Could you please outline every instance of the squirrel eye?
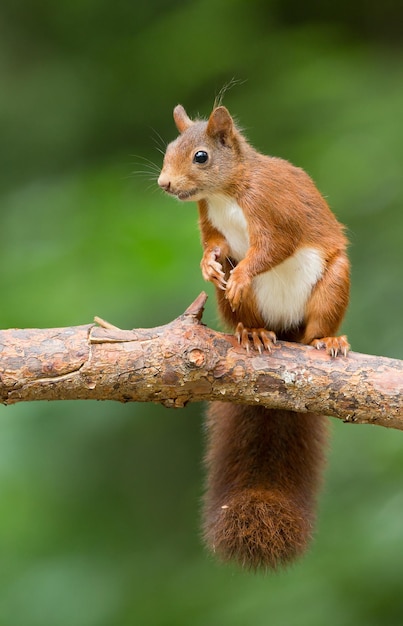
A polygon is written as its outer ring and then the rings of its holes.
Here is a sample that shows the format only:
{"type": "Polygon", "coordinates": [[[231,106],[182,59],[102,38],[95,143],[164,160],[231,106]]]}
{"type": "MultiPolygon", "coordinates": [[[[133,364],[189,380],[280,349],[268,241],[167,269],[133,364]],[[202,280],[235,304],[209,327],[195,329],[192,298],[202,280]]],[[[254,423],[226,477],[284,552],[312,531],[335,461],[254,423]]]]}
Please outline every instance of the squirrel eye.
{"type": "Polygon", "coordinates": [[[208,160],[208,155],[206,151],[203,151],[201,150],[196,152],[193,158],[193,162],[200,164],[203,164],[207,162],[208,160]]]}

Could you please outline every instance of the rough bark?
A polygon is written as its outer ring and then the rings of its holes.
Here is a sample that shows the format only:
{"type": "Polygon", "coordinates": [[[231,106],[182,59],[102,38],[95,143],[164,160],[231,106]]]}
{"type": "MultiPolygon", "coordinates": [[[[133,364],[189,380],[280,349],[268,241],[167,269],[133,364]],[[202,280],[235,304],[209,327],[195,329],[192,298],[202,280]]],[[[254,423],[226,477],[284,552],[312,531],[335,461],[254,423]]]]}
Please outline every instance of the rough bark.
{"type": "Polygon", "coordinates": [[[87,399],[129,401],[149,401],[161,403],[168,407],[183,407],[190,401],[221,400],[330,415],[353,423],[370,423],[403,430],[403,361],[381,357],[352,353],[347,357],[330,358],[322,351],[303,345],[279,342],[270,354],[248,353],[238,345],[233,336],[213,331],[200,323],[207,295],[201,294],[183,315],[166,325],[150,329],[122,330],[97,318],[95,324],[55,329],[13,329],[0,331],[0,401],[4,404],[37,400],[87,399]]]}

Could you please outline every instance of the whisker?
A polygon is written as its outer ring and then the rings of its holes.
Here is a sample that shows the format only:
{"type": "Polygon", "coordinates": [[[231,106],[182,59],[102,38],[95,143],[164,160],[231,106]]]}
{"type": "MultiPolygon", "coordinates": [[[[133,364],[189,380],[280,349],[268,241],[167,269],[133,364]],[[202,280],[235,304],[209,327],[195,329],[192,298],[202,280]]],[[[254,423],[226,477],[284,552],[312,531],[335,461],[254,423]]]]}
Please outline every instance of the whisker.
{"type": "Polygon", "coordinates": [[[272,270],[271,270],[276,277],[282,284],[283,287],[286,287],[286,281],[276,269],[277,268],[272,268],[272,270]]]}
{"type": "Polygon", "coordinates": [[[129,156],[140,160],[143,161],[150,166],[154,167],[157,171],[158,168],[158,170],[160,169],[158,164],[154,163],[153,161],[148,158],[141,155],[138,155],[134,154],[129,156]]]}
{"type": "Polygon", "coordinates": [[[135,166],[139,166],[138,169],[138,171],[147,171],[151,173],[155,173],[159,172],[160,168],[158,168],[146,163],[145,164],[141,163],[134,163],[135,166]]]}
{"type": "Polygon", "coordinates": [[[160,172],[160,166],[155,163],[146,157],[139,155],[130,155],[135,157],[140,160],[132,164],[137,168],[133,170],[132,174],[134,175],[143,176],[155,181],[158,177],[160,172]]]}
{"type": "Polygon", "coordinates": [[[142,177],[146,179],[155,181],[159,178],[158,177],[156,173],[152,173],[145,171],[137,170],[133,170],[130,174],[129,176],[137,176],[142,177]]]}
{"type": "Polygon", "coordinates": [[[154,142],[161,151],[162,148],[162,153],[164,154],[166,149],[167,143],[162,137],[160,133],[154,128],[150,127],[155,136],[153,137],[152,138],[154,142]]]}

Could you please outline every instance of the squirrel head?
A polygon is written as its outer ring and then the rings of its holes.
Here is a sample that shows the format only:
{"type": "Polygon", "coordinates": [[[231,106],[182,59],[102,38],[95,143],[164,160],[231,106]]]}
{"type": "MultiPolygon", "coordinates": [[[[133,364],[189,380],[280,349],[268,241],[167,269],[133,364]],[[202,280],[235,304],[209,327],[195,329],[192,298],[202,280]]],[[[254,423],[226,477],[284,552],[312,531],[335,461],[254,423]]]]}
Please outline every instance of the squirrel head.
{"type": "Polygon", "coordinates": [[[159,186],[165,191],[181,200],[189,200],[196,201],[220,194],[228,194],[232,196],[231,191],[236,183],[238,170],[241,160],[241,150],[243,139],[236,127],[232,118],[225,106],[217,106],[212,112],[208,120],[191,121],[182,105],[177,105],[173,113],[176,126],[180,134],[178,138],[168,145],[164,158],[163,167],[158,180],[159,186]]]}

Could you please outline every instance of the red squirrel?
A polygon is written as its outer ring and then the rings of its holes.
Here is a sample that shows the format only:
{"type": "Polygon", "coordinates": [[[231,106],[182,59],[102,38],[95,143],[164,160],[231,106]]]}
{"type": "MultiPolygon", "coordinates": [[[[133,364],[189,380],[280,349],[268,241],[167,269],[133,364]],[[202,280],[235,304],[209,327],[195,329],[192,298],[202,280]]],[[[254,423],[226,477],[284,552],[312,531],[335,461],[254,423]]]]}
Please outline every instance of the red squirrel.
{"type": "MultiPolygon", "coordinates": [[[[346,337],[336,335],[349,301],[349,263],[346,253],[347,242],[343,229],[308,175],[284,159],[262,155],[249,144],[224,106],[215,107],[208,120],[190,120],[182,105],[174,108],[174,119],[180,136],[168,145],[158,183],[163,190],[182,201],[197,201],[203,251],[201,267],[203,278],[215,284],[220,317],[234,330],[240,344],[248,350],[270,351],[277,339],[299,342],[325,349],[330,356],[347,355],[349,347],[346,337]]],[[[207,486],[204,501],[204,537],[209,547],[223,560],[234,559],[246,567],[275,569],[292,561],[304,552],[311,538],[315,516],[315,502],[320,484],[326,445],[326,419],[318,415],[214,401],[208,409],[207,486]]]]}

